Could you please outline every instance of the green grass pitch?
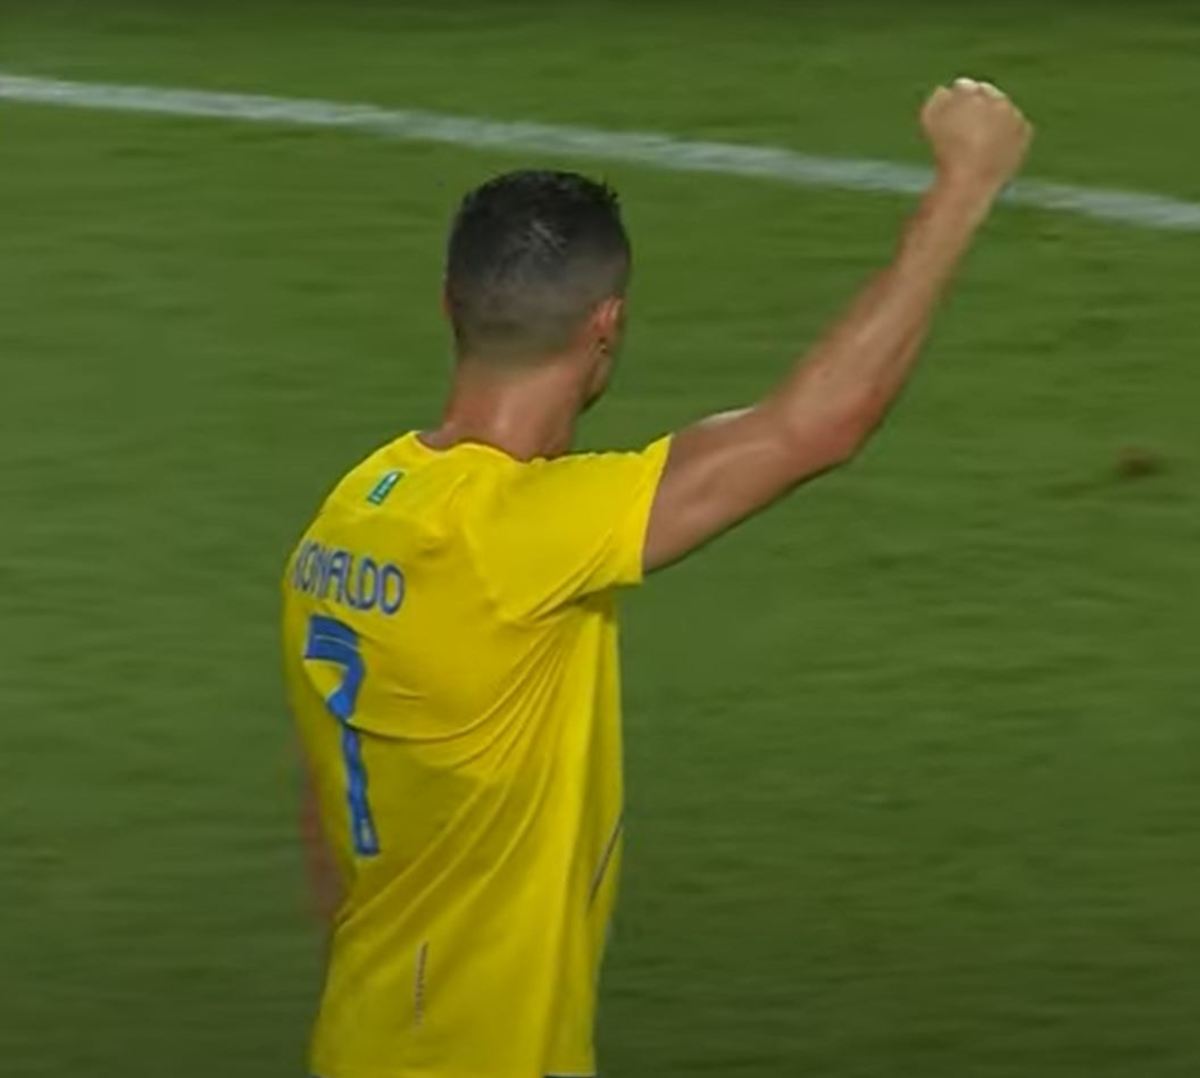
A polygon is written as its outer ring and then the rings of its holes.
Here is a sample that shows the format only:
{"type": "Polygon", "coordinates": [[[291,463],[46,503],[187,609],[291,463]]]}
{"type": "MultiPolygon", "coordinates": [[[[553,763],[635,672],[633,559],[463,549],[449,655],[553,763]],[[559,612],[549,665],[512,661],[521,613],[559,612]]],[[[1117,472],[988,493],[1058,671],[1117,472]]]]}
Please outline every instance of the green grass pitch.
{"type": "MultiPolygon", "coordinates": [[[[625,635],[630,821],[625,889],[604,986],[601,1049],[609,1076],[816,1075],[844,1078],[1162,1078],[1200,1075],[1200,498],[1197,494],[1197,239],[1005,208],[988,227],[898,414],[862,459],[628,599],[625,635]],[[1118,465],[1127,445],[1162,460],[1155,474],[1126,476],[1118,465]]],[[[0,706],[0,1073],[16,1078],[287,1078],[299,1075],[320,950],[306,910],[293,822],[293,763],[276,670],[276,582],[285,552],[330,482],[371,447],[436,415],[449,359],[437,308],[442,235],[457,194],[486,175],[530,159],[316,131],[0,104],[0,706]]],[[[1200,198],[1198,15],[1186,4],[568,2],[140,4],[2,0],[0,69],[50,76],[333,98],[921,161],[912,117],[931,83],[967,71],[1010,87],[1040,126],[1031,175],[1200,198]]],[[[586,445],[637,445],[681,422],[757,395],[887,255],[906,200],[543,159],[602,172],[621,188],[637,249],[632,335],[614,393],[585,427],[586,445]]]]}

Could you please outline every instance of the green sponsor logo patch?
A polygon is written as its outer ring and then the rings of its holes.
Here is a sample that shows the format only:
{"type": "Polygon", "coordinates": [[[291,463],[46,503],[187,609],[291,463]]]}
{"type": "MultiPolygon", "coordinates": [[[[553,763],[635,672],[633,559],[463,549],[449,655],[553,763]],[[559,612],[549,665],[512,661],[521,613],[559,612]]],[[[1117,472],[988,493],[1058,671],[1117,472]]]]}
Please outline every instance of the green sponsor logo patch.
{"type": "Polygon", "coordinates": [[[367,498],[368,502],[377,506],[382,505],[399,481],[405,474],[402,470],[388,471],[382,476],[371,491],[367,498]]]}

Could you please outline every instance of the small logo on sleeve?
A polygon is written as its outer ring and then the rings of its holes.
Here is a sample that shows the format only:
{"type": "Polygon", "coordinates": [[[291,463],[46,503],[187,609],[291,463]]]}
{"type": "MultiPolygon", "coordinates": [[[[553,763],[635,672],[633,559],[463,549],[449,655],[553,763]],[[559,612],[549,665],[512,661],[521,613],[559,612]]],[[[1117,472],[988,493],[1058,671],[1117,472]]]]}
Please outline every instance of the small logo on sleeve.
{"type": "Polygon", "coordinates": [[[406,474],[401,470],[394,470],[386,473],[380,478],[367,497],[367,501],[376,506],[382,505],[399,481],[406,474]]]}

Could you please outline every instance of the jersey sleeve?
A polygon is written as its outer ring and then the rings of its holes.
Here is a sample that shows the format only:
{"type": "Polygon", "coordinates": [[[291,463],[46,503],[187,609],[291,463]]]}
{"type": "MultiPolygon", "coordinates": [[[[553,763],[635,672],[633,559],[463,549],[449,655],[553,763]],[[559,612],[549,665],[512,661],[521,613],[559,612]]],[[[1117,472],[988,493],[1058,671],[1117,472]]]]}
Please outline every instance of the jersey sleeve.
{"type": "Polygon", "coordinates": [[[639,452],[576,454],[524,464],[495,493],[474,543],[487,588],[507,616],[518,618],[543,616],[600,591],[641,583],[643,576],[643,554],[650,513],[672,440],[667,436],[639,452]]]}

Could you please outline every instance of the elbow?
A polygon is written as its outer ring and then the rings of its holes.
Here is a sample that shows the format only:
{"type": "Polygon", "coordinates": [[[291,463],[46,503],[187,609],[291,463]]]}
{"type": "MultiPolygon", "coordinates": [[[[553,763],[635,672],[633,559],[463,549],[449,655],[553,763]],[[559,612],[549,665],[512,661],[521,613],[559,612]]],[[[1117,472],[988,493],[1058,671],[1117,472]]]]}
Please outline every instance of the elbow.
{"type": "Polygon", "coordinates": [[[817,421],[798,424],[791,429],[789,439],[789,455],[793,462],[796,482],[840,468],[850,463],[868,443],[877,424],[877,416],[864,404],[825,410],[817,421]]]}
{"type": "Polygon", "coordinates": [[[856,412],[833,418],[825,434],[827,463],[826,470],[831,470],[848,464],[856,458],[865,447],[869,441],[875,425],[867,415],[856,412]]]}

